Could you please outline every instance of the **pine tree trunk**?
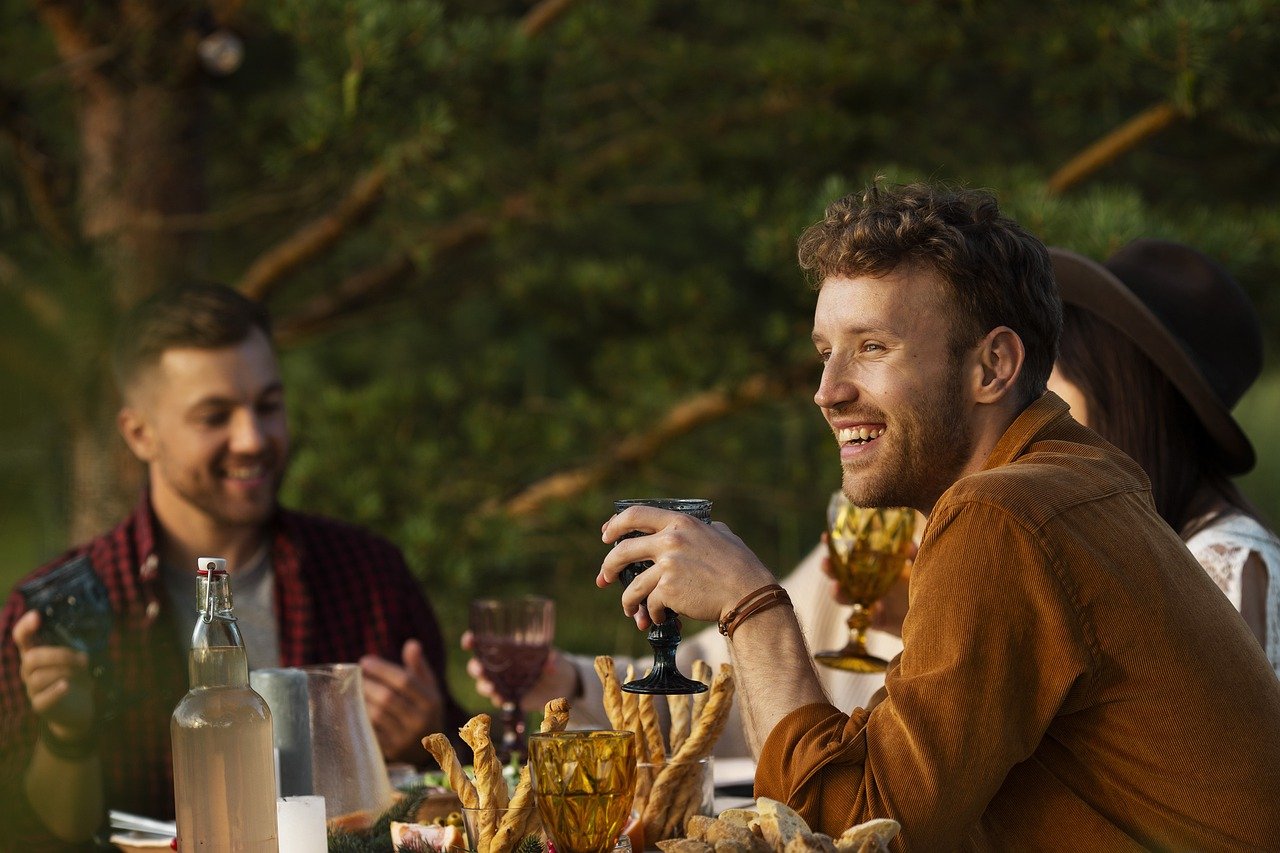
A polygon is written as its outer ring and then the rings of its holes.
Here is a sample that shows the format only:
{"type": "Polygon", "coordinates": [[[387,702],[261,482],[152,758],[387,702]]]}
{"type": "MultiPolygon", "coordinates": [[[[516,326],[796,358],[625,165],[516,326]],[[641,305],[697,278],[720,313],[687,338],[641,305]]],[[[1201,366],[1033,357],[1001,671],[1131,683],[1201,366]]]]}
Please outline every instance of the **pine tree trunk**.
{"type": "MultiPolygon", "coordinates": [[[[188,18],[169,15],[158,30],[132,32],[127,21],[116,35],[116,44],[129,53],[77,77],[80,154],[79,194],[82,233],[107,270],[111,297],[101,301],[121,312],[160,287],[182,281],[194,272],[201,235],[193,230],[173,227],[170,216],[203,212],[206,208],[205,165],[200,129],[203,114],[205,77],[199,66],[188,18]]],[[[88,362],[70,366],[83,391],[70,418],[72,454],[69,475],[69,532],[75,542],[100,532],[120,517],[136,499],[141,479],[139,466],[115,431],[116,394],[109,371],[110,325],[84,330],[95,345],[75,348],[88,362]]],[[[59,41],[64,55],[78,47],[69,35],[59,41]]],[[[51,22],[56,37],[63,32],[51,22]]]]}

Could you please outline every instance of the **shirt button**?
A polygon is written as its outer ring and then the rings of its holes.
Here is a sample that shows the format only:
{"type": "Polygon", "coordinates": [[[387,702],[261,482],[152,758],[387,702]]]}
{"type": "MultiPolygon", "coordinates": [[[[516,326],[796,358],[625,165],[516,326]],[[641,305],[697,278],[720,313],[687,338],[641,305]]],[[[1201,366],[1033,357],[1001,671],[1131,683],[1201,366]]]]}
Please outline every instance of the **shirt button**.
{"type": "Polygon", "coordinates": [[[158,601],[153,600],[147,603],[146,610],[145,609],[147,620],[150,622],[154,622],[160,614],[161,606],[158,601]]]}
{"type": "Polygon", "coordinates": [[[157,555],[153,553],[145,558],[140,568],[140,576],[142,580],[148,581],[154,578],[157,573],[159,564],[159,560],[157,555]]]}

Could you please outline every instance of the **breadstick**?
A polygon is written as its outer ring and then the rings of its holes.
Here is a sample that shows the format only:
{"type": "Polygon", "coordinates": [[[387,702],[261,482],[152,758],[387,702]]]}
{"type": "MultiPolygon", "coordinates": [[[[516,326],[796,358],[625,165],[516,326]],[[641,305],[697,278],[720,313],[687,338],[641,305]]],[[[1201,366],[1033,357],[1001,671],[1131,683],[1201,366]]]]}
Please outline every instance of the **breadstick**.
{"type": "Polygon", "coordinates": [[[479,797],[478,832],[480,838],[475,840],[478,853],[490,853],[493,835],[497,829],[495,809],[506,808],[508,803],[507,786],[490,737],[490,717],[484,713],[474,717],[460,729],[460,737],[473,748],[476,785],[479,797]]]}
{"type": "Polygon", "coordinates": [[[660,766],[648,763],[640,753],[642,749],[642,744],[637,737],[636,747],[637,755],[637,764],[633,802],[633,811],[641,815],[645,813],[651,790],[660,766]]]}
{"type": "Polygon", "coordinates": [[[440,733],[434,733],[422,739],[423,746],[435,758],[451,787],[463,806],[467,808],[479,808],[478,793],[471,779],[467,776],[453,747],[446,736],[440,733]]]}
{"type": "Polygon", "coordinates": [[[506,808],[508,804],[508,790],[501,764],[498,759],[490,735],[491,720],[487,714],[479,714],[471,719],[460,731],[461,738],[472,747],[474,754],[473,763],[481,808],[490,809],[506,808]]]}
{"type": "MultiPolygon", "coordinates": [[[[623,730],[628,730],[636,733],[638,739],[641,733],[639,718],[639,694],[622,691],[624,715],[624,723],[623,730]]],[[[629,664],[627,668],[626,682],[633,681],[635,675],[634,666],[629,664]]],[[[637,744],[637,756],[641,751],[640,745],[637,744]]]]}
{"type": "Polygon", "coordinates": [[[709,698],[693,726],[691,734],[673,758],[673,761],[689,761],[709,755],[725,726],[732,703],[735,686],[732,664],[722,664],[707,694],[709,698]]]}
{"type": "Polygon", "coordinates": [[[710,754],[727,721],[732,704],[734,683],[731,664],[724,664],[713,682],[702,714],[697,719],[689,736],[658,775],[642,816],[646,839],[660,839],[664,826],[668,824],[666,811],[660,811],[666,803],[668,811],[679,807],[679,794],[688,777],[698,775],[702,770],[695,762],[710,754]]]}
{"type": "Polygon", "coordinates": [[[672,827],[686,817],[684,810],[685,790],[700,774],[701,766],[680,764],[672,762],[663,767],[652,787],[644,809],[641,813],[646,842],[671,837],[672,827]]]}
{"type": "MultiPolygon", "coordinates": [[[[702,659],[694,660],[691,672],[694,679],[710,686],[712,682],[712,674],[710,666],[702,659]]],[[[701,717],[706,704],[709,698],[709,692],[704,691],[693,696],[692,720],[696,721],[701,717]]]]}
{"type": "Polygon", "coordinates": [[[643,695],[638,698],[640,728],[636,731],[639,742],[637,750],[638,754],[646,756],[648,762],[658,765],[663,764],[665,760],[665,750],[656,707],[656,697],[651,695],[643,695]]]}
{"type": "Polygon", "coordinates": [[[674,754],[689,735],[691,727],[691,710],[690,697],[685,694],[670,694],[665,697],[667,702],[671,722],[669,732],[670,738],[669,749],[674,754]]]}
{"type": "Polygon", "coordinates": [[[679,786],[672,794],[672,802],[662,820],[659,837],[673,837],[684,829],[689,818],[698,812],[703,792],[703,781],[700,765],[693,765],[691,769],[684,774],[679,786]]]}
{"type": "Polygon", "coordinates": [[[626,721],[623,694],[617,675],[615,664],[611,656],[597,656],[594,662],[595,670],[602,685],[605,710],[611,726],[614,730],[626,730],[626,721]]]}
{"type": "Polygon", "coordinates": [[[543,733],[565,731],[569,721],[570,704],[567,698],[560,697],[548,701],[544,707],[544,715],[539,731],[543,733]]]}
{"type": "Polygon", "coordinates": [[[490,853],[505,853],[512,848],[528,834],[528,825],[534,817],[533,796],[529,768],[527,764],[521,768],[519,780],[506,812],[493,838],[490,848],[490,853]]]}

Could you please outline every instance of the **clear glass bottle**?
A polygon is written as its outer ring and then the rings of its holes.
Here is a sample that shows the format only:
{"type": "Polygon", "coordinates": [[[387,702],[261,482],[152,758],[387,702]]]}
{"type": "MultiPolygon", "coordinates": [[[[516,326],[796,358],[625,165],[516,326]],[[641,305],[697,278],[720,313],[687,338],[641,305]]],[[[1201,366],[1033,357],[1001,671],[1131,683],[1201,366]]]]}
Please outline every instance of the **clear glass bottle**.
{"type": "Polygon", "coordinates": [[[188,661],[191,688],[172,713],[171,726],[178,847],[179,851],[216,851],[220,853],[278,853],[276,803],[271,713],[265,701],[249,685],[247,656],[233,612],[230,582],[223,558],[198,558],[197,616],[188,661]]]}

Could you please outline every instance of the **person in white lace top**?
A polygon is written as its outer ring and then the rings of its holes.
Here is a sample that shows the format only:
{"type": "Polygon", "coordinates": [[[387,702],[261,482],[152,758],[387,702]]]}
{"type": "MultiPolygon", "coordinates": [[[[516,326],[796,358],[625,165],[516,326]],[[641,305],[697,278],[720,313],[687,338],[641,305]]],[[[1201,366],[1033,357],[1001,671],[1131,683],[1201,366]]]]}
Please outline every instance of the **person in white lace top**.
{"type": "Polygon", "coordinates": [[[1070,404],[1073,416],[1138,461],[1149,475],[1156,510],[1182,537],[1190,550],[1231,601],[1264,648],[1274,669],[1280,675],[1280,541],[1231,480],[1255,466],[1255,450],[1230,412],[1263,367],[1261,323],[1243,288],[1222,267],[1192,248],[1176,243],[1143,239],[1127,245],[1101,264],[1066,250],[1050,249],[1064,304],[1064,325],[1060,355],[1048,387],[1070,404]]]}

